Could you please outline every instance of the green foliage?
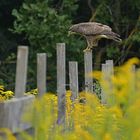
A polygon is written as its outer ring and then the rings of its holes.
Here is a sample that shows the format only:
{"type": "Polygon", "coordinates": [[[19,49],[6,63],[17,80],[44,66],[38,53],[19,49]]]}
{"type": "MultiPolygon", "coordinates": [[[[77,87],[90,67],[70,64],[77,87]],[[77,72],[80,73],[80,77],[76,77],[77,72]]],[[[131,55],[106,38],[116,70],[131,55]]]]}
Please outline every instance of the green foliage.
{"type": "Polygon", "coordinates": [[[96,79],[94,79],[93,84],[93,92],[97,95],[100,100],[101,98],[101,86],[98,80],[96,79]]]}
{"type": "Polygon", "coordinates": [[[124,41],[120,44],[118,44],[112,41],[108,42],[105,45],[110,48],[107,49],[107,55],[105,55],[109,58],[113,57],[114,60],[118,61],[118,59],[121,60],[121,63],[133,52],[135,55],[136,53],[138,57],[139,56],[139,52],[136,52],[134,51],[137,49],[139,51],[138,46],[138,45],[140,42],[139,38],[140,34],[139,32],[140,18],[139,19],[140,4],[139,0],[133,0],[135,1],[129,0],[124,1],[122,0],[109,0],[111,1],[105,0],[94,0],[96,1],[91,1],[90,5],[92,5],[93,11],[90,21],[97,21],[108,25],[112,27],[114,32],[116,32],[120,35],[123,40],[124,41]],[[117,47],[119,48],[117,50],[116,47],[117,47]],[[122,47],[118,47],[119,46],[123,46],[122,47]],[[130,48],[131,50],[132,52],[130,52],[130,48]],[[113,49],[114,46],[114,51],[113,49]]]}
{"type": "Polygon", "coordinates": [[[115,46],[110,46],[109,48],[109,45],[106,51],[107,51],[107,57],[111,59],[114,59],[118,57],[119,55],[119,48],[115,46]]]}
{"type": "MultiPolygon", "coordinates": [[[[82,51],[85,45],[81,39],[77,37],[67,37],[67,31],[72,22],[77,23],[91,20],[92,21],[97,21],[108,25],[112,27],[114,31],[120,34],[123,41],[122,45],[114,42],[115,41],[101,41],[99,50],[95,50],[94,54],[98,53],[100,49],[102,52],[102,47],[108,48],[106,52],[106,50],[101,54],[101,62],[108,58],[112,58],[116,61],[115,64],[120,64],[124,62],[127,58],[132,56],[136,56],[140,57],[139,39],[140,33],[139,34],[140,22],[139,18],[140,4],[140,0],[86,0],[88,1],[82,0],[29,0],[1,0],[0,3],[0,50],[1,54],[0,57],[0,61],[7,61],[1,64],[0,79],[0,83],[4,84],[10,88],[14,88],[14,82],[15,64],[11,64],[11,61],[16,61],[16,49],[18,45],[29,45],[30,47],[29,65],[30,65],[28,77],[28,87],[36,87],[35,83],[36,79],[35,77],[36,61],[36,53],[41,52],[47,52],[48,56],[50,60],[48,61],[49,67],[49,82],[51,86],[55,79],[51,77],[53,77],[55,70],[54,66],[55,64],[54,60],[55,58],[55,49],[56,43],[61,42],[67,42],[67,59],[72,60],[76,60],[79,62],[80,70],[83,63],[82,51]],[[13,32],[18,33],[15,35],[8,31],[8,28],[12,28],[13,19],[14,21],[15,19],[13,32]],[[12,9],[18,9],[13,11],[13,17],[11,14],[12,9]],[[107,55],[103,53],[107,52],[107,55]]],[[[49,86],[49,88],[55,87],[53,83],[53,87],[49,86]]],[[[79,72],[81,79],[81,72],[79,72]]]]}
{"type": "Polygon", "coordinates": [[[22,0],[6,0],[1,0],[0,3],[0,38],[0,68],[1,66],[0,75],[0,84],[2,84],[9,88],[9,89],[13,89],[15,80],[15,65],[14,63],[16,59],[11,58],[10,60],[9,57],[15,55],[15,57],[13,58],[17,58],[16,57],[15,51],[16,53],[16,48],[18,43],[19,37],[12,34],[8,29],[8,28],[12,27],[14,18],[13,17],[11,14],[12,9],[14,8],[18,8],[19,6],[22,2],[22,0]]]}
{"type": "MultiPolygon", "coordinates": [[[[54,5],[54,3],[46,0],[26,1],[23,4],[19,10],[14,9],[12,13],[16,18],[14,22],[14,28],[12,31],[15,33],[21,34],[25,34],[27,39],[28,39],[30,48],[30,60],[33,62],[37,61],[35,56],[37,52],[46,52],[48,57],[50,58],[49,62],[49,73],[48,71],[51,80],[49,82],[51,86],[52,86],[55,80],[54,75],[56,67],[55,61],[56,55],[56,43],[63,42],[65,42],[68,46],[67,48],[68,54],[67,58],[74,59],[81,61],[81,53],[80,53],[83,42],[81,42],[79,38],[70,37],[66,36],[68,35],[68,30],[72,23],[72,14],[76,11],[77,7],[76,3],[75,5],[76,0],[68,1],[69,0],[64,0],[62,3],[54,5]],[[69,57],[69,53],[73,55],[69,57]],[[75,57],[75,53],[77,56],[79,57],[75,57]]],[[[35,68],[36,67],[32,65],[29,69],[30,69],[29,72],[33,71],[35,68]]],[[[34,72],[29,74],[35,77],[35,73],[34,72]]],[[[51,87],[49,88],[51,89],[55,86],[51,87]]],[[[29,76],[31,80],[31,78],[33,77],[29,76]]]]}
{"type": "Polygon", "coordinates": [[[70,42],[67,38],[67,32],[71,24],[71,17],[69,13],[69,12],[73,12],[73,9],[71,8],[72,7],[74,6],[74,1],[71,1],[69,4],[72,4],[70,8],[70,6],[67,5],[68,1],[65,0],[63,4],[64,6],[59,13],[60,8],[59,10],[58,10],[50,6],[48,1],[44,0],[40,1],[38,1],[23,3],[23,4],[19,11],[18,12],[15,8],[12,13],[16,18],[16,19],[14,23],[14,32],[17,33],[25,33],[30,43],[30,45],[37,49],[38,48],[40,48],[39,51],[47,51],[47,52],[50,57],[52,56],[52,52],[55,47],[55,44],[58,42],[66,42],[66,43],[70,42]],[[62,13],[63,11],[63,15],[62,13]]]}

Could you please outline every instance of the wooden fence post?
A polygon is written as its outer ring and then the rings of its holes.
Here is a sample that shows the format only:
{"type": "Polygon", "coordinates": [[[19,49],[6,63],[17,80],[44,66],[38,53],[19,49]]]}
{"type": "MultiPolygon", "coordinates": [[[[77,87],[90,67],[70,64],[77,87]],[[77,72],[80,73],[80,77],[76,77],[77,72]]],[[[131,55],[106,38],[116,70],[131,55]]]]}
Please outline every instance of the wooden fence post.
{"type": "MultiPolygon", "coordinates": [[[[106,70],[107,72],[106,64],[102,64],[101,68],[102,74],[102,81],[103,83],[101,84],[105,84],[104,83],[106,80],[106,70]]],[[[102,104],[106,104],[106,95],[104,87],[104,85],[101,85],[102,86],[101,95],[101,102],[102,104]]]]}
{"type": "Polygon", "coordinates": [[[102,79],[103,83],[102,88],[101,98],[101,102],[104,104],[107,104],[109,100],[110,100],[112,103],[114,99],[113,90],[113,86],[112,79],[111,79],[114,73],[113,64],[113,60],[106,60],[106,63],[104,64],[102,64],[102,79]]]}
{"type": "Polygon", "coordinates": [[[72,93],[72,94],[71,98],[73,102],[78,96],[79,91],[78,82],[78,65],[76,61],[72,61],[70,62],[69,63],[69,75],[70,85],[70,89],[72,93]]]}
{"type": "Polygon", "coordinates": [[[113,60],[106,60],[106,63],[108,67],[107,67],[109,71],[108,72],[111,78],[111,75],[112,77],[114,73],[113,60]]]}
{"type": "Polygon", "coordinates": [[[92,71],[93,73],[92,62],[92,51],[88,51],[84,53],[84,60],[85,74],[85,91],[91,93],[93,93],[93,78],[88,76],[88,73],[89,75],[92,71]]]}
{"type": "Polygon", "coordinates": [[[17,62],[16,73],[16,77],[15,92],[15,96],[16,98],[23,97],[26,89],[27,72],[28,54],[28,47],[26,46],[20,46],[18,47],[17,62]]]}
{"type": "Polygon", "coordinates": [[[47,64],[46,60],[47,58],[46,53],[38,53],[37,56],[37,82],[38,94],[39,92],[38,96],[41,97],[45,92],[46,94],[46,62],[47,64]]]}
{"type": "Polygon", "coordinates": [[[65,43],[57,43],[57,87],[58,103],[58,124],[64,124],[65,122],[65,102],[66,86],[65,88],[66,84],[66,71],[65,56],[65,43]]]}

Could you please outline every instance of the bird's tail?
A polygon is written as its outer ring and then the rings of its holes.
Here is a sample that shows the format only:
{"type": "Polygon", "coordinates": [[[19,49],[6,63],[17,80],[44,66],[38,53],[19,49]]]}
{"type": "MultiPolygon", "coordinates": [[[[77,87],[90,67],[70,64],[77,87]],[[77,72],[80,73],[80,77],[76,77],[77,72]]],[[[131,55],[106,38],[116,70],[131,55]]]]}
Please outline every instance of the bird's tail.
{"type": "Polygon", "coordinates": [[[119,34],[112,32],[108,34],[107,35],[108,38],[120,43],[122,42],[122,39],[121,39],[119,34]]]}

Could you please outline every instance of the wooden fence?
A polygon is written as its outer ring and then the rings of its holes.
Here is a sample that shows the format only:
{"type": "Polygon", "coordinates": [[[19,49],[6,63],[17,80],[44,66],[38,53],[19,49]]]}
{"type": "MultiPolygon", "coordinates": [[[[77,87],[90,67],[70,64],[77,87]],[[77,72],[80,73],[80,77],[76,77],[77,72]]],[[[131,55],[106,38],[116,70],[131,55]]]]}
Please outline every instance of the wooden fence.
{"type": "MultiPolygon", "coordinates": [[[[25,96],[24,94],[26,91],[27,68],[28,64],[28,47],[26,46],[19,46],[18,49],[17,60],[15,90],[15,97],[9,101],[5,101],[0,103],[0,128],[3,127],[9,128],[13,133],[16,133],[20,131],[25,130],[31,127],[31,125],[30,124],[26,124],[21,121],[21,116],[27,111],[24,106],[30,106],[34,100],[35,97],[31,95],[29,96],[25,96]]],[[[66,70],[66,54],[65,43],[58,43],[57,46],[57,61],[57,84],[58,106],[58,124],[64,124],[65,122],[65,104],[66,82],[66,70]]],[[[38,53],[37,56],[37,83],[38,93],[39,91],[38,97],[41,97],[46,91],[47,63],[47,54],[45,53],[38,53]]],[[[74,100],[78,97],[79,90],[78,77],[78,62],[74,61],[70,61],[69,64],[69,85],[71,92],[72,90],[72,95],[71,99],[74,100]]],[[[93,93],[93,78],[88,76],[87,75],[93,71],[92,56],[92,52],[85,52],[84,55],[84,61],[85,79],[85,92],[88,92],[93,93]]],[[[113,73],[113,61],[111,60],[107,60],[102,66],[103,78],[108,79],[113,73]]],[[[106,103],[106,99],[103,90],[101,94],[102,98],[102,103],[106,103]]]]}

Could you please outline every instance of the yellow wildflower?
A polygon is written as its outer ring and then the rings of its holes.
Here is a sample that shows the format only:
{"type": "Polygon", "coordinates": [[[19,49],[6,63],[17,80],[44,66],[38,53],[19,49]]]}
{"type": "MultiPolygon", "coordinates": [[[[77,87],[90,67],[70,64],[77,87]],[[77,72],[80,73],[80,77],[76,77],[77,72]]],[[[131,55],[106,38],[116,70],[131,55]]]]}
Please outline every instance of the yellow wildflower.
{"type": "Polygon", "coordinates": [[[4,86],[2,85],[0,85],[0,92],[3,91],[4,91],[4,86]]]}
{"type": "MultiPolygon", "coordinates": [[[[4,134],[6,137],[5,136],[6,140],[16,140],[15,136],[13,135],[9,129],[4,128],[0,128],[0,133],[4,134]]],[[[0,138],[1,140],[1,136],[0,138]]]]}
{"type": "Polygon", "coordinates": [[[116,117],[122,117],[122,109],[121,111],[120,107],[116,106],[114,106],[108,109],[110,113],[114,114],[116,117]]]}
{"type": "Polygon", "coordinates": [[[90,77],[100,80],[102,75],[101,71],[94,71],[90,73],[86,76],[90,77]]]}
{"type": "Polygon", "coordinates": [[[111,133],[106,133],[104,136],[103,140],[113,140],[110,134],[111,133]]]}

